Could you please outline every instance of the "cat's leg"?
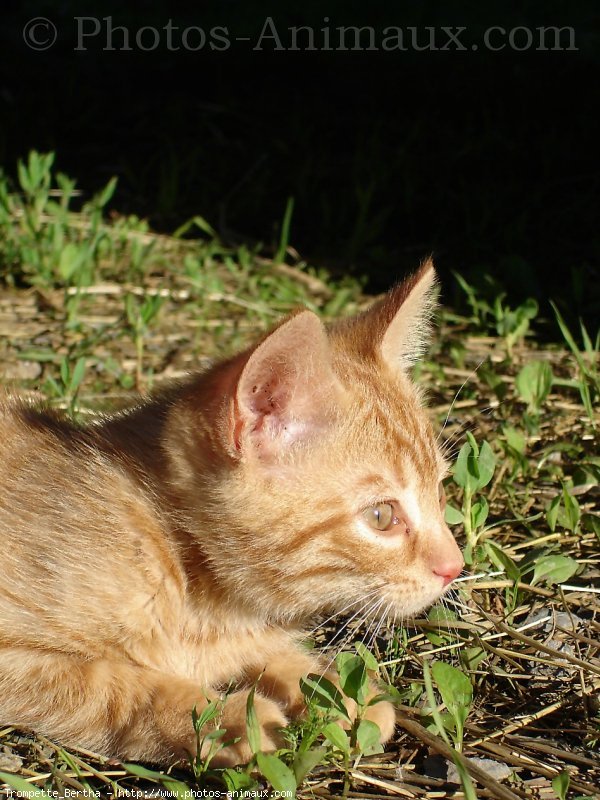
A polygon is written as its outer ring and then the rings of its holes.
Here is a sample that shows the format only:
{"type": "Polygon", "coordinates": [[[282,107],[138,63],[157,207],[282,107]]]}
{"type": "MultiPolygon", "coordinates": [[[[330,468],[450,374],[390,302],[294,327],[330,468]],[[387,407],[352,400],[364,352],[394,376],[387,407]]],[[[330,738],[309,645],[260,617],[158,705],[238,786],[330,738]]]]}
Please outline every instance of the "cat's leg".
{"type": "MultiPolygon", "coordinates": [[[[259,679],[258,688],[261,693],[278,701],[283,707],[287,715],[291,718],[300,717],[305,710],[304,698],[300,689],[300,679],[305,677],[310,673],[325,676],[339,688],[339,677],[325,658],[302,648],[291,637],[282,635],[279,650],[270,656],[267,662],[263,665],[258,664],[255,670],[249,674],[250,679],[259,679]]],[[[392,737],[395,726],[395,708],[390,702],[382,701],[368,707],[364,717],[376,723],[380,727],[382,744],[392,737]]],[[[346,706],[351,719],[356,715],[356,704],[350,699],[346,697],[346,706]]],[[[370,681],[369,699],[381,693],[375,683],[370,681]]]]}
{"type": "MultiPolygon", "coordinates": [[[[0,650],[0,722],[35,730],[68,745],[85,747],[106,755],[124,759],[166,762],[185,757],[197,749],[191,714],[194,705],[200,712],[208,703],[202,688],[190,680],[170,675],[122,661],[94,660],[86,661],[69,655],[48,653],[26,648],[6,648],[0,650]]],[[[217,754],[214,764],[229,765],[247,761],[252,754],[246,739],[245,724],[247,691],[239,691],[227,697],[218,726],[227,729],[226,740],[240,737],[240,741],[217,754]]],[[[278,730],[288,722],[278,703],[256,694],[255,705],[261,728],[262,750],[272,750],[281,744],[278,730]]]]}

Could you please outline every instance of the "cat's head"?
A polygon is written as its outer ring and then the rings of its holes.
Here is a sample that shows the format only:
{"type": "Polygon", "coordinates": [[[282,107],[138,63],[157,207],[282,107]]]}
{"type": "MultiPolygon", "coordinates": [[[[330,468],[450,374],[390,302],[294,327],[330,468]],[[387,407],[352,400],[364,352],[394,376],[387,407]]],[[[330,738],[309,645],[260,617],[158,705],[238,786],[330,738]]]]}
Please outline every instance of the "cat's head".
{"type": "Polygon", "coordinates": [[[230,381],[219,427],[230,462],[204,500],[206,512],[214,519],[213,533],[202,537],[221,580],[238,597],[270,615],[290,617],[318,611],[364,610],[364,614],[412,615],[435,601],[463,567],[463,558],[444,520],[442,479],[447,468],[408,369],[422,349],[432,307],[435,275],[429,260],[416,273],[359,316],[325,327],[314,313],[304,310],[285,320],[260,343],[236,361],[236,380],[230,381]]]}

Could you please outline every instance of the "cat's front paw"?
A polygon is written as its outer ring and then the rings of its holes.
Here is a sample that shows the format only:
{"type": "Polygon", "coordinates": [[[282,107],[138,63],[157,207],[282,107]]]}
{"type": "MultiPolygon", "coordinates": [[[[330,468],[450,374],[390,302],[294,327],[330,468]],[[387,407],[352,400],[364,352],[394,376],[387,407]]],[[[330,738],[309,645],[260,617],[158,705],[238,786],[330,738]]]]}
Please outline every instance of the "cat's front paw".
{"type": "MultiPolygon", "coordinates": [[[[246,707],[248,691],[239,691],[229,696],[226,701],[219,724],[220,728],[226,729],[224,740],[238,739],[240,740],[218,751],[211,761],[212,766],[225,767],[248,763],[253,755],[247,738],[246,727],[246,707]]],[[[289,722],[278,703],[262,696],[257,693],[254,697],[254,707],[259,723],[261,742],[260,750],[264,752],[272,752],[285,744],[281,731],[289,722]]]]}
{"type": "Polygon", "coordinates": [[[383,745],[392,737],[395,727],[395,709],[392,703],[386,701],[382,701],[368,707],[363,717],[377,724],[381,732],[380,741],[383,745]]]}
{"type": "MultiPolygon", "coordinates": [[[[380,740],[381,744],[385,744],[393,735],[395,728],[395,720],[396,712],[393,704],[383,700],[372,705],[367,706],[363,714],[363,718],[376,723],[380,730],[380,740]]],[[[357,705],[355,701],[346,697],[344,701],[348,715],[353,722],[356,718],[357,714],[357,705]]],[[[369,686],[368,701],[382,692],[373,682],[369,681],[369,686]]],[[[350,726],[347,721],[340,721],[340,726],[347,730],[350,726]]]]}

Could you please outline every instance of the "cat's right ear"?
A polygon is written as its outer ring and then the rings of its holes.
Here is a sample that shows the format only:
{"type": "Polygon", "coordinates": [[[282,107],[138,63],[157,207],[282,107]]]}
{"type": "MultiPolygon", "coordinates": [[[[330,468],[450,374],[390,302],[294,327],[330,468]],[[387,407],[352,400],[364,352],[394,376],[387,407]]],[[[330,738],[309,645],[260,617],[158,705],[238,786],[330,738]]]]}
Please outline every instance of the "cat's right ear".
{"type": "Polygon", "coordinates": [[[285,321],[262,341],[251,354],[241,372],[235,393],[231,434],[235,450],[242,456],[266,462],[276,462],[287,453],[294,444],[309,440],[327,427],[330,422],[336,388],[326,331],[317,316],[309,311],[302,311],[285,321]]]}

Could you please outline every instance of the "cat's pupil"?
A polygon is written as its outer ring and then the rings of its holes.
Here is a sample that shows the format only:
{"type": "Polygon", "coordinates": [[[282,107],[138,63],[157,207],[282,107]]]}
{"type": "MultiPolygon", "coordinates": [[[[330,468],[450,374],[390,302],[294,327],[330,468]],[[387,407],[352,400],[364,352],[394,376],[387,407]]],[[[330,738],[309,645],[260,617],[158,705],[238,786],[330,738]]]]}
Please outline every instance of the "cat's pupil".
{"type": "Polygon", "coordinates": [[[363,512],[363,516],[370,526],[377,530],[384,531],[388,529],[395,521],[394,510],[393,506],[389,503],[381,503],[368,508],[363,512]]]}

